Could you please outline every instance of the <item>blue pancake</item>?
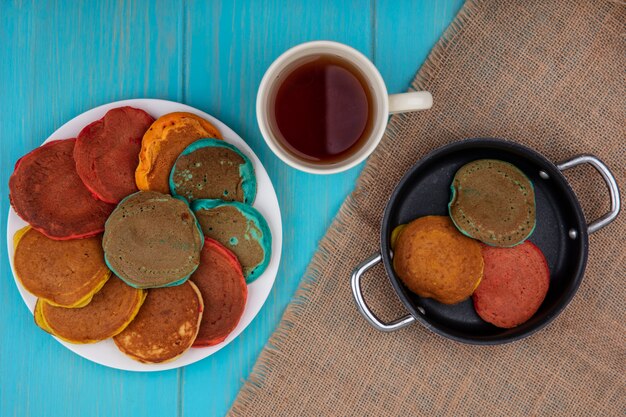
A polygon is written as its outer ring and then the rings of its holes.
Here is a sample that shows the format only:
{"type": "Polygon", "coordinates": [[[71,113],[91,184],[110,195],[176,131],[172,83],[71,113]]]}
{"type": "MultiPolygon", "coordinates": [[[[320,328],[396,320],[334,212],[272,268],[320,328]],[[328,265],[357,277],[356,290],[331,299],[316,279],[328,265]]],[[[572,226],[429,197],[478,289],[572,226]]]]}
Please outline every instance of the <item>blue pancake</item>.
{"type": "Polygon", "coordinates": [[[150,191],[140,191],[129,196],[122,200],[106,222],[102,245],[106,264],[115,274],[131,286],[144,289],[179,285],[185,282],[198,266],[200,261],[200,252],[203,245],[203,236],[196,219],[186,202],[161,193],[150,191]]]}
{"type": "Polygon", "coordinates": [[[232,145],[217,139],[208,138],[196,141],[189,145],[179,156],[175,162],[169,177],[169,184],[172,195],[184,197],[189,201],[204,199],[218,199],[226,201],[236,201],[251,205],[255,200],[257,184],[253,166],[249,158],[232,145]]]}
{"type": "Polygon", "coordinates": [[[242,266],[247,283],[251,283],[263,273],[268,266],[271,256],[271,233],[266,221],[260,213],[252,207],[238,202],[226,202],[219,200],[197,200],[192,203],[192,208],[200,225],[205,237],[216,240],[236,255],[242,266]]]}

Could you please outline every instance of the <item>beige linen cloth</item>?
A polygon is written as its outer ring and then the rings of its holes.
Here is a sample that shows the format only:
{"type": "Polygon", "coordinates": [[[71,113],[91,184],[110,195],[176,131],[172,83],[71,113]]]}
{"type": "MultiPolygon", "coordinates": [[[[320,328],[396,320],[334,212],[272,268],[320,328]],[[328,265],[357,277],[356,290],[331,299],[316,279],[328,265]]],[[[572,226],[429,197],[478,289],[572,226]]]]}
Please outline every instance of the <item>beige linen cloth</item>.
{"type": "MultiPolygon", "coordinates": [[[[589,238],[589,260],[582,285],[569,307],[545,329],[520,342],[492,347],[464,345],[436,336],[417,324],[387,335],[371,328],[356,310],[349,284],[350,273],[356,265],[378,250],[381,218],[389,196],[404,173],[426,153],[448,143],[471,137],[498,137],[516,141],[536,149],[555,163],[581,153],[596,154],[612,169],[620,186],[626,184],[625,100],[626,96],[626,6],[623,2],[578,0],[566,1],[468,1],[413,80],[412,89],[432,91],[435,103],[432,110],[393,117],[382,143],[369,160],[353,191],[322,241],[298,291],[231,410],[232,416],[449,416],[472,415],[504,416],[531,415],[603,416],[626,415],[626,214],[589,238]]],[[[608,211],[608,193],[599,175],[591,167],[580,167],[566,173],[590,221],[608,211]]],[[[406,314],[391,287],[381,266],[364,276],[367,301],[375,312],[388,320],[406,314]]]]}

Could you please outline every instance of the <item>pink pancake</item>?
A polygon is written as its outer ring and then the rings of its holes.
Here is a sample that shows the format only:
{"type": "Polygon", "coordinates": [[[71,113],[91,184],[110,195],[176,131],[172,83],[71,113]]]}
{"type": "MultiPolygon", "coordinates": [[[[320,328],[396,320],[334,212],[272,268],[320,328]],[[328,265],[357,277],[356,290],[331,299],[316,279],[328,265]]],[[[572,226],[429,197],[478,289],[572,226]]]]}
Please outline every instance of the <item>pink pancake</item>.
{"type": "Polygon", "coordinates": [[[74,157],[78,174],[87,188],[101,200],[111,203],[117,203],[127,196],[137,191],[135,180],[135,171],[137,167],[142,138],[154,120],[149,114],[142,110],[130,107],[119,107],[108,111],[103,118],[90,124],[83,129],[78,136],[74,152],[74,157]]]}
{"type": "Polygon", "coordinates": [[[247,297],[247,287],[242,268],[239,262],[234,254],[215,240],[206,237],[201,254],[200,264],[198,268],[190,278],[201,292],[205,308],[197,337],[193,345],[195,347],[211,346],[222,342],[236,327],[243,313],[247,297]]]}
{"type": "Polygon", "coordinates": [[[93,236],[103,231],[105,222],[115,206],[101,201],[94,197],[82,182],[76,171],[73,155],[76,139],[52,141],[30,152],[17,161],[14,172],[9,179],[10,201],[17,214],[34,228],[52,239],[61,240],[93,236]]]}
{"type": "Polygon", "coordinates": [[[505,328],[515,327],[529,320],[537,311],[545,298],[548,290],[550,278],[549,268],[543,254],[539,248],[527,240],[526,242],[511,248],[501,248],[483,245],[484,273],[483,278],[473,295],[474,306],[477,313],[482,319],[498,327],[505,328]]]}

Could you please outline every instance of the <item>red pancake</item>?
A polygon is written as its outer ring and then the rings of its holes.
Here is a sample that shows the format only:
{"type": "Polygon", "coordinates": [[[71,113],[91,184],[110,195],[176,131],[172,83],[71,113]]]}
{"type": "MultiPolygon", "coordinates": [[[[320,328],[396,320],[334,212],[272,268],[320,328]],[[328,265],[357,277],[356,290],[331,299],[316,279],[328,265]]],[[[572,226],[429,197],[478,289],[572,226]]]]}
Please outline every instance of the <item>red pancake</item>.
{"type": "Polygon", "coordinates": [[[93,236],[103,231],[105,222],[115,206],[96,199],[83,184],[75,169],[73,154],[76,139],[52,141],[30,152],[17,161],[14,172],[9,179],[10,201],[17,214],[34,228],[52,239],[61,240],[93,236]]]}
{"type": "Polygon", "coordinates": [[[200,264],[198,268],[190,278],[200,290],[205,306],[199,332],[193,346],[198,347],[211,346],[223,342],[237,325],[243,313],[247,297],[247,288],[242,268],[235,255],[215,240],[206,238],[201,254],[200,264]]]}
{"type": "Polygon", "coordinates": [[[525,322],[533,316],[544,300],[548,290],[550,278],[550,272],[545,257],[539,248],[527,240],[526,242],[511,248],[492,247],[484,245],[482,249],[484,261],[484,274],[481,282],[473,295],[474,308],[479,316],[484,320],[498,327],[505,328],[515,327],[525,322]]]}
{"type": "Polygon", "coordinates": [[[127,196],[137,191],[135,180],[135,171],[138,165],[139,153],[143,136],[154,120],[149,114],[142,110],[130,107],[119,107],[108,111],[103,118],[88,125],[78,135],[73,155],[76,162],[76,169],[80,177],[89,190],[102,200],[111,203],[117,203],[127,196]]]}

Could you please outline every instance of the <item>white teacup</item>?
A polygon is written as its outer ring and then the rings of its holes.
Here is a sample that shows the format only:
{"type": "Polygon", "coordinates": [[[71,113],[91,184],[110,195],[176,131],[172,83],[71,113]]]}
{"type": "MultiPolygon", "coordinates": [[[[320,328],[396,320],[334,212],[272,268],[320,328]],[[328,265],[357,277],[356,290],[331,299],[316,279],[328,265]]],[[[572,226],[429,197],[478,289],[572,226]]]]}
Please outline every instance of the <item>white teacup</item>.
{"type": "Polygon", "coordinates": [[[292,167],[306,172],[318,174],[332,174],[350,169],[364,160],[372,153],[380,141],[387,125],[389,114],[429,109],[432,107],[432,97],[429,92],[423,91],[389,95],[385,84],[378,70],[368,58],[354,48],[340,43],[329,41],[315,41],[298,45],[288,50],[275,60],[266,72],[261,82],[257,96],[256,110],[259,127],[264,138],[269,147],[279,158],[292,167]],[[302,159],[285,149],[281,142],[277,137],[276,128],[272,126],[271,119],[276,92],[282,81],[282,77],[290,73],[294,64],[309,56],[323,55],[335,55],[348,61],[361,72],[369,87],[373,103],[372,128],[360,149],[339,161],[331,163],[317,163],[302,159]]]}

